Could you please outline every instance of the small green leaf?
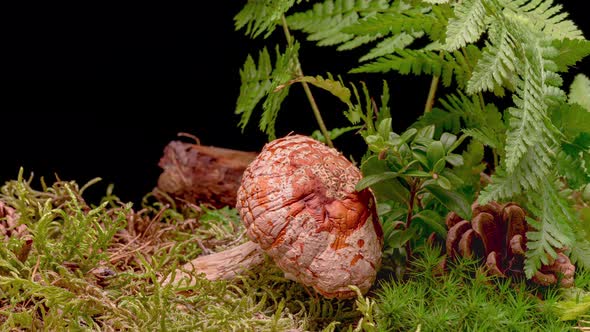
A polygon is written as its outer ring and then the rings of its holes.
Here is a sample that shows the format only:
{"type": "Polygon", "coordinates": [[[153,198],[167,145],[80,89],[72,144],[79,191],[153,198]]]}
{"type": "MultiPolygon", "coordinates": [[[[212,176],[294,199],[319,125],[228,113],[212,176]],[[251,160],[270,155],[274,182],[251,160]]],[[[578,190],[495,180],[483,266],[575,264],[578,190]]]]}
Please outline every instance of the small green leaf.
{"type": "Polygon", "coordinates": [[[571,103],[576,103],[582,106],[590,113],[590,80],[586,75],[582,74],[577,74],[570,86],[569,101],[571,103]]]}
{"type": "Polygon", "coordinates": [[[440,141],[443,145],[445,149],[445,150],[449,150],[449,149],[457,140],[457,136],[446,132],[443,132],[441,136],[440,141]]]}
{"type": "Polygon", "coordinates": [[[412,154],[414,158],[415,159],[419,161],[422,165],[424,167],[429,169],[430,167],[426,154],[422,151],[418,150],[412,150],[412,154]]]}
{"type": "Polygon", "coordinates": [[[447,231],[442,217],[436,212],[432,210],[423,210],[413,216],[411,220],[419,220],[444,238],[446,237],[447,231]]]}
{"type": "Polygon", "coordinates": [[[429,167],[432,169],[435,164],[440,160],[444,158],[445,154],[445,150],[442,142],[438,141],[434,141],[428,145],[426,154],[427,156],[429,167]]]}
{"type": "Polygon", "coordinates": [[[399,173],[395,172],[383,172],[383,173],[372,175],[367,176],[363,178],[359,181],[355,187],[356,191],[360,191],[370,186],[383,181],[390,179],[395,178],[399,176],[399,173]]]}
{"type": "MultiPolygon", "coordinates": [[[[351,126],[349,127],[335,128],[331,130],[328,132],[331,140],[334,140],[343,134],[344,134],[351,131],[356,130],[361,128],[361,126],[351,126]]],[[[310,135],[315,139],[325,143],[326,142],[325,138],[321,132],[322,131],[316,130],[310,135]]]]}
{"type": "Polygon", "coordinates": [[[385,142],[384,142],[382,137],[378,135],[368,135],[364,138],[369,150],[370,150],[376,153],[378,153],[386,147],[385,142]]]}
{"type": "Polygon", "coordinates": [[[392,119],[390,118],[385,118],[379,123],[378,128],[378,132],[381,137],[385,140],[388,140],[392,129],[392,119]]]}
{"type": "Polygon", "coordinates": [[[471,205],[463,196],[456,192],[445,189],[438,185],[428,185],[423,188],[428,191],[446,207],[451,211],[455,212],[462,218],[466,220],[471,220],[471,205]]]}
{"type": "Polygon", "coordinates": [[[424,171],[418,170],[409,170],[403,173],[403,175],[407,176],[416,177],[427,178],[431,178],[432,176],[433,175],[429,173],[424,171]]]}
{"type": "Polygon", "coordinates": [[[446,156],[445,160],[451,164],[451,165],[456,167],[458,166],[462,166],[464,163],[463,157],[462,155],[454,154],[450,154],[446,156]]]}
{"type": "Polygon", "coordinates": [[[333,95],[338,98],[344,103],[352,107],[351,96],[350,90],[343,85],[342,82],[335,80],[330,75],[328,78],[324,78],[319,75],[315,77],[309,76],[305,76],[299,77],[288,83],[301,82],[306,82],[323,89],[329,92],[333,95]]]}
{"type": "Polygon", "coordinates": [[[417,134],[420,137],[431,139],[433,139],[435,132],[435,127],[434,125],[430,125],[420,129],[417,134]]]}
{"type": "MultiPolygon", "coordinates": [[[[386,181],[376,183],[371,186],[371,188],[375,194],[378,200],[393,200],[401,203],[406,204],[409,196],[409,192],[407,188],[402,185],[396,178],[391,178],[386,181]]],[[[361,166],[361,170],[364,176],[377,175],[386,172],[391,172],[385,160],[379,160],[375,155],[366,160],[361,166]]]]}
{"type": "Polygon", "coordinates": [[[384,242],[386,242],[389,247],[396,248],[401,248],[410,240],[415,236],[416,232],[414,228],[407,229],[395,229],[390,232],[386,238],[384,238],[384,242]]]}
{"type": "Polygon", "coordinates": [[[446,149],[446,153],[450,153],[460,146],[465,139],[470,136],[463,134],[457,139],[457,140],[452,143],[450,147],[446,149]]]}
{"type": "Polygon", "coordinates": [[[410,128],[400,135],[401,136],[395,137],[399,139],[397,141],[396,139],[394,145],[399,146],[406,143],[407,142],[414,138],[414,137],[418,131],[414,128],[410,128]]]}
{"type": "Polygon", "coordinates": [[[439,175],[437,176],[436,182],[439,186],[443,188],[443,189],[450,190],[452,189],[452,186],[450,182],[446,177],[439,175]]]}
{"type": "Polygon", "coordinates": [[[446,164],[446,160],[444,159],[440,159],[434,166],[432,169],[432,172],[435,173],[441,173],[445,167],[446,164]]]}

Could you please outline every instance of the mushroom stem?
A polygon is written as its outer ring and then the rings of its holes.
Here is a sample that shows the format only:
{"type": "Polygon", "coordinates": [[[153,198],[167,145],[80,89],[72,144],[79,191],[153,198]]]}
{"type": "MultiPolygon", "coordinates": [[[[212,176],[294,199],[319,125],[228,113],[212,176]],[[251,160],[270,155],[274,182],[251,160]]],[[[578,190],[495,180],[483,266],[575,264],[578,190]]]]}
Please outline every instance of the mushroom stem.
{"type": "Polygon", "coordinates": [[[189,279],[189,285],[194,284],[194,275],[203,274],[208,280],[226,280],[231,279],[243,272],[263,263],[265,260],[265,256],[264,252],[259,245],[249,240],[248,242],[227,250],[207,255],[200,256],[185,264],[177,270],[173,280],[171,280],[171,276],[167,276],[163,282],[163,285],[180,283],[183,279],[189,279]]]}

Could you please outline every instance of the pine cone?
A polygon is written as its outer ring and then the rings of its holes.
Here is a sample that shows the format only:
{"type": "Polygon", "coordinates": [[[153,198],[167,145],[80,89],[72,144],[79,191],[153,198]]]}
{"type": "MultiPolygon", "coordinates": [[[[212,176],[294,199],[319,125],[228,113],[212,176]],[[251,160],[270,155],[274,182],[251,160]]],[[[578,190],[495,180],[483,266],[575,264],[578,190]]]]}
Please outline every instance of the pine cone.
{"type": "MultiPolygon", "coordinates": [[[[453,259],[459,256],[485,260],[486,269],[489,274],[501,277],[524,278],[524,263],[526,248],[526,233],[529,228],[525,218],[526,214],[524,210],[515,203],[510,202],[504,205],[496,202],[491,202],[485,205],[480,205],[476,202],[472,206],[472,221],[464,220],[454,212],[449,213],[446,218],[446,223],[448,230],[446,245],[447,258],[453,259]]],[[[571,287],[574,282],[575,267],[566,255],[559,251],[557,258],[550,260],[550,264],[541,266],[539,270],[531,279],[534,283],[545,286],[559,283],[563,287],[571,287]]]]}

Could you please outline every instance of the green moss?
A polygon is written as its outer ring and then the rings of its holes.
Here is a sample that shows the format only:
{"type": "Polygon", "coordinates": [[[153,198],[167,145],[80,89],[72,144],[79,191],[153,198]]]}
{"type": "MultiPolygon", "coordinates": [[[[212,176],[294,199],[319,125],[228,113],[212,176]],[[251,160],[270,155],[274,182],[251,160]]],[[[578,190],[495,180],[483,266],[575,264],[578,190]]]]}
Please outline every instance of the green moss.
{"type": "Polygon", "coordinates": [[[377,323],[382,331],[404,331],[420,329],[422,331],[562,331],[570,329],[574,323],[561,320],[555,310],[555,303],[559,296],[558,290],[551,288],[531,288],[524,283],[503,279],[491,278],[480,268],[480,263],[464,259],[449,267],[446,273],[436,273],[441,257],[437,250],[425,249],[413,264],[408,280],[382,280],[377,295],[377,323]]]}
{"type": "MultiPolygon", "coordinates": [[[[327,300],[299,284],[286,279],[270,261],[261,270],[251,271],[231,281],[211,281],[196,275],[193,285],[161,285],[160,280],[175,271],[176,267],[201,254],[204,249],[219,251],[245,240],[243,227],[235,210],[230,208],[213,209],[202,206],[175,207],[171,202],[155,201],[148,195],[139,209],[121,201],[109,190],[98,206],[87,204],[83,198],[84,188],[71,181],[58,181],[50,186],[41,183],[41,190],[33,189],[30,180],[24,180],[21,173],[17,180],[7,182],[0,189],[0,200],[18,215],[18,222],[26,226],[23,233],[0,234],[7,239],[0,248],[0,330],[96,330],[149,331],[160,330],[183,331],[282,331],[293,329],[305,331],[404,331],[420,329],[426,331],[469,330],[502,331],[563,330],[583,321],[583,314],[568,322],[560,320],[559,304],[567,300],[559,292],[549,289],[530,289],[519,284],[493,281],[480,272],[475,262],[463,261],[443,275],[436,274],[440,255],[437,251],[424,251],[411,268],[409,277],[401,281],[380,277],[371,293],[349,300],[327,300]],[[19,256],[31,238],[30,252],[24,257],[19,256]],[[544,300],[536,298],[538,292],[544,300]]],[[[587,292],[590,278],[588,273],[581,270],[575,286],[587,292]]]]}
{"type": "Polygon", "coordinates": [[[342,327],[351,326],[363,315],[355,309],[354,300],[343,301],[323,299],[298,284],[284,278],[280,270],[271,264],[259,271],[253,271],[232,281],[211,281],[199,276],[195,276],[195,284],[190,286],[174,285],[161,286],[160,279],[174,272],[177,266],[201,254],[203,249],[220,250],[235,245],[244,231],[234,208],[213,209],[202,206],[176,207],[146,198],[140,211],[134,210],[131,204],[122,203],[110,190],[99,206],[89,206],[82,198],[83,189],[74,182],[58,181],[51,186],[42,185],[42,190],[33,189],[30,180],[24,180],[21,174],[17,180],[7,182],[1,189],[0,200],[14,208],[20,222],[26,226],[25,236],[10,236],[6,246],[0,247],[0,321],[3,329],[98,330],[248,331],[320,330],[330,325],[342,327]],[[30,253],[22,263],[16,256],[28,236],[33,239],[30,253]]]}

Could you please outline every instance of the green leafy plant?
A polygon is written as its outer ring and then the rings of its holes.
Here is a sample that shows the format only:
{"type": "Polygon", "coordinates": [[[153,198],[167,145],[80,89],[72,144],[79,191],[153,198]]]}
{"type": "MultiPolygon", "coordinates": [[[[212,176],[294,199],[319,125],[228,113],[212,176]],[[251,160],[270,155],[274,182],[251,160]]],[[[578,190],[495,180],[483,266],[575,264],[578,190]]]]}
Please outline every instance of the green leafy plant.
{"type": "Polygon", "coordinates": [[[376,154],[364,159],[361,169],[365,176],[356,186],[358,191],[370,186],[375,193],[379,202],[379,212],[383,219],[384,228],[385,252],[390,253],[394,250],[403,248],[405,256],[411,255],[411,247],[422,244],[432,234],[436,234],[441,238],[446,238],[446,229],[444,225],[444,211],[439,208],[442,204],[447,210],[457,211],[464,219],[469,219],[471,214],[470,203],[465,197],[455,191],[464,182],[446,165],[463,166],[463,156],[452,153],[462,142],[466,135],[457,138],[454,134],[444,133],[438,139],[434,139],[435,128],[431,125],[420,129],[411,128],[400,135],[391,132],[391,118],[386,118],[378,125],[378,133],[364,137],[370,150],[376,154]]]}
{"type": "MultiPolygon", "coordinates": [[[[573,261],[582,266],[590,267],[590,241],[585,230],[589,226],[577,219],[573,201],[568,193],[582,191],[589,183],[589,157],[588,80],[580,75],[571,86],[569,95],[562,87],[564,82],[562,75],[590,53],[590,44],[560,5],[551,0],[422,0],[376,0],[372,1],[332,0],[311,3],[291,0],[275,0],[260,2],[248,2],[235,17],[236,29],[243,29],[250,37],[267,36],[280,29],[286,38],[286,49],[281,54],[277,45],[276,66],[272,67],[266,51],[261,52],[258,67],[250,57],[242,70],[242,89],[235,112],[242,114],[242,129],[247,123],[258,102],[265,98],[260,126],[273,139],[275,132],[271,129],[291,84],[302,83],[317,118],[320,113],[308,83],[332,93],[345,105],[343,112],[353,125],[363,126],[360,133],[367,141],[368,152],[362,162],[372,179],[386,178],[412,180],[415,176],[391,174],[402,170],[391,165],[381,168],[381,174],[371,166],[377,160],[390,160],[391,145],[385,153],[371,148],[381,137],[384,143],[397,137],[385,124],[377,137],[374,131],[387,118],[395,118],[395,112],[384,103],[379,110],[371,97],[365,98],[365,111],[360,105],[355,84],[336,80],[329,73],[312,76],[303,76],[297,51],[313,42],[320,47],[330,47],[339,52],[355,51],[364,53],[359,59],[359,65],[345,70],[347,75],[375,74],[430,75],[431,82],[423,110],[411,127],[418,130],[435,124],[434,136],[441,143],[443,133],[470,136],[463,154],[471,158],[468,167],[457,166],[456,172],[471,177],[467,187],[446,186],[445,180],[434,180],[415,192],[434,184],[457,195],[472,196],[482,204],[491,201],[519,200],[530,213],[528,223],[533,226],[528,233],[525,272],[529,278],[560,249],[567,251],[573,261]],[[473,179],[475,169],[480,171],[487,180],[481,188],[473,179]],[[309,43],[297,41],[292,31],[300,32],[309,43]],[[481,147],[492,156],[487,161],[481,147]],[[488,162],[484,169],[480,168],[482,160],[488,162]]],[[[429,168],[419,170],[428,173],[434,166],[417,160],[406,159],[412,165],[429,168]]],[[[322,136],[331,144],[329,130],[319,121],[322,136]]],[[[408,200],[413,194],[409,190],[403,199],[408,200]]]]}

